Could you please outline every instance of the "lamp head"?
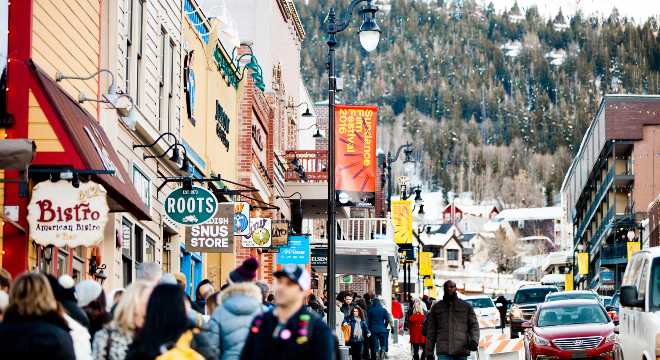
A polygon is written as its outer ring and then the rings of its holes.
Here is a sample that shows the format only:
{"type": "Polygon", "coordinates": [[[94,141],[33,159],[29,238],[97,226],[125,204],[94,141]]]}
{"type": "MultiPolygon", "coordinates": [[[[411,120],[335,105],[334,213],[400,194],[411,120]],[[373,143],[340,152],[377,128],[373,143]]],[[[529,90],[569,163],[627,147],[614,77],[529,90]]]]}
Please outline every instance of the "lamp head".
{"type": "Polygon", "coordinates": [[[418,214],[421,215],[425,215],[424,206],[423,204],[420,204],[418,214]]]}
{"type": "Polygon", "coordinates": [[[171,158],[170,156],[170,161],[175,162],[173,163],[177,163],[180,161],[180,157],[178,148],[175,146],[172,151],[173,151],[171,158]]]}
{"type": "Polygon", "coordinates": [[[319,132],[321,131],[317,128],[316,132],[313,136],[313,138],[321,138],[324,136],[319,132]]]}
{"type": "Polygon", "coordinates": [[[423,201],[421,194],[422,190],[419,188],[418,188],[414,190],[415,194],[415,196],[414,200],[416,204],[420,204],[420,206],[423,201]]]}
{"type": "Polygon", "coordinates": [[[371,1],[368,1],[366,6],[360,11],[363,16],[363,22],[359,30],[359,36],[362,47],[368,52],[375,50],[378,45],[381,35],[381,31],[375,20],[375,14],[378,10],[376,6],[373,5],[371,1]]]}
{"type": "Polygon", "coordinates": [[[188,158],[186,157],[188,156],[184,156],[181,168],[180,169],[185,172],[188,173],[190,173],[190,163],[188,158]]]}
{"type": "Polygon", "coordinates": [[[313,115],[310,111],[308,106],[305,111],[302,115],[302,117],[313,117],[313,115]]]}
{"type": "Polygon", "coordinates": [[[117,112],[122,118],[124,122],[129,128],[129,129],[133,131],[136,129],[137,117],[138,116],[137,111],[134,106],[130,106],[130,108],[127,113],[126,116],[122,116],[118,108],[117,112]]]}

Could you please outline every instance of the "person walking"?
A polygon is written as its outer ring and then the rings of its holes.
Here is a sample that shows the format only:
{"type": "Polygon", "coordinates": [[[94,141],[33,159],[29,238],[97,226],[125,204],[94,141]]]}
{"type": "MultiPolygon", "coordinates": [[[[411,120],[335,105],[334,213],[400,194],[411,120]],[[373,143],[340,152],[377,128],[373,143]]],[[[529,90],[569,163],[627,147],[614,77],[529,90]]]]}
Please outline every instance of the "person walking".
{"type": "Polygon", "coordinates": [[[341,309],[341,311],[344,315],[345,318],[350,317],[352,313],[352,311],[355,305],[353,303],[353,298],[351,294],[347,292],[346,292],[343,298],[341,309]]]}
{"type": "Polygon", "coordinates": [[[274,273],[275,281],[274,287],[276,307],[272,310],[256,317],[250,327],[249,334],[241,355],[241,360],[254,360],[267,358],[273,360],[337,360],[337,341],[331,330],[322,319],[304,305],[305,296],[311,285],[311,278],[308,272],[303,267],[295,265],[284,265],[281,270],[274,273]]]}
{"type": "Polygon", "coordinates": [[[419,360],[420,358],[419,352],[422,351],[422,359],[425,359],[424,350],[426,342],[426,338],[423,334],[423,326],[425,318],[425,314],[422,303],[419,299],[416,299],[413,304],[413,309],[412,313],[408,318],[410,341],[413,356],[413,360],[419,360]]]}
{"type": "Polygon", "coordinates": [[[401,303],[399,302],[395,296],[392,296],[391,309],[392,307],[392,317],[397,320],[396,329],[398,335],[400,332],[400,330],[403,326],[403,322],[402,320],[404,317],[403,307],[401,303]]]}
{"type": "Polygon", "coordinates": [[[70,329],[61,309],[58,305],[48,281],[44,275],[36,273],[25,273],[15,280],[10,291],[9,303],[0,326],[0,359],[40,359],[63,360],[75,360],[75,355],[72,338],[69,334],[70,329]]]}
{"type": "Polygon", "coordinates": [[[360,360],[362,357],[362,348],[366,338],[372,337],[365,319],[364,321],[364,313],[362,309],[357,306],[353,308],[353,312],[351,316],[343,321],[351,327],[350,336],[346,344],[351,347],[350,352],[353,360],[360,360]]]}
{"type": "Polygon", "coordinates": [[[113,320],[97,332],[93,340],[92,347],[93,358],[96,360],[123,360],[126,358],[129,346],[133,342],[136,332],[143,327],[146,314],[147,303],[152,290],[153,290],[152,283],[144,280],[137,280],[130,285],[125,291],[115,308],[113,320]]]}
{"type": "Polygon", "coordinates": [[[503,332],[506,325],[506,313],[509,302],[501,293],[497,298],[495,302],[496,305],[501,305],[497,307],[500,317],[500,328],[503,332]]]}
{"type": "Polygon", "coordinates": [[[75,292],[78,303],[89,319],[89,327],[88,327],[91,338],[93,338],[96,332],[102,328],[107,323],[111,320],[110,314],[107,312],[106,305],[106,298],[103,289],[99,283],[93,280],[83,280],[75,286],[75,292]]]}
{"type": "Polygon", "coordinates": [[[202,279],[198,284],[195,291],[195,301],[191,304],[193,309],[197,312],[203,315],[207,315],[206,308],[206,298],[215,292],[215,290],[211,281],[207,279],[202,279]]]}
{"type": "Polygon", "coordinates": [[[256,274],[259,264],[256,258],[252,257],[247,259],[237,268],[229,274],[228,282],[230,285],[220,292],[218,299],[218,307],[213,313],[207,325],[208,330],[202,333],[209,345],[218,350],[219,360],[236,360],[240,358],[249,330],[249,326],[254,318],[263,311],[262,290],[255,284],[256,274]]]}
{"type": "Polygon", "coordinates": [[[443,299],[435,303],[428,314],[427,326],[426,355],[428,359],[432,359],[435,352],[438,360],[466,360],[470,352],[478,350],[479,332],[479,324],[474,310],[470,304],[458,298],[456,284],[448,279],[443,285],[444,292],[443,299]]]}
{"type": "Polygon", "coordinates": [[[371,343],[371,356],[372,360],[381,360],[385,358],[388,350],[387,346],[389,332],[387,328],[391,323],[391,317],[388,311],[383,306],[381,300],[371,296],[372,300],[372,304],[367,313],[369,328],[373,336],[371,343]]]}
{"type": "MultiPolygon", "coordinates": [[[[183,292],[178,285],[170,284],[159,284],[153,290],[149,298],[143,327],[137,331],[134,341],[129,347],[126,357],[127,360],[153,360],[160,355],[166,349],[173,347],[179,339],[189,337],[194,326],[187,314],[183,292]]],[[[200,349],[194,343],[195,339],[193,339],[193,349],[200,349]]],[[[195,354],[200,355],[196,350],[195,354]]]]}

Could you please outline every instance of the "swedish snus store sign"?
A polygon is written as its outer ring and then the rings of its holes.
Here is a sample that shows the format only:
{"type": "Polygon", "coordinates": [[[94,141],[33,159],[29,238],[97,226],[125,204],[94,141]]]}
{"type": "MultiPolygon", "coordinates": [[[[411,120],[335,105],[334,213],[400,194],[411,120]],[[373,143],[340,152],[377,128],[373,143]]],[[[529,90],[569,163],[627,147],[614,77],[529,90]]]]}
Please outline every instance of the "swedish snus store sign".
{"type": "Polygon", "coordinates": [[[229,253],[233,252],[234,244],[233,224],[234,220],[234,203],[224,203],[219,205],[215,216],[205,223],[186,227],[185,232],[185,238],[186,250],[194,252],[221,253],[229,253]]]}
{"type": "Polygon", "coordinates": [[[206,189],[194,186],[189,191],[182,188],[178,188],[172,191],[165,199],[165,211],[167,216],[174,222],[187,226],[198,225],[204,223],[215,216],[218,206],[217,200],[213,193],[206,189]]]}

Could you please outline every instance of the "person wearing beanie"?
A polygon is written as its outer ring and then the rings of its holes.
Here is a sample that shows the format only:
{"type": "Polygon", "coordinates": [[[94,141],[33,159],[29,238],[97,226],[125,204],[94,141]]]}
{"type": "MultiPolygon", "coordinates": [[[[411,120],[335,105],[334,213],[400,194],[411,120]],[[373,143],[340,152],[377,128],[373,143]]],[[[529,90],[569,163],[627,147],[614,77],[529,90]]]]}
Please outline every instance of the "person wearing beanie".
{"type": "Polygon", "coordinates": [[[80,306],[86,314],[89,319],[90,324],[88,328],[91,336],[93,338],[96,332],[102,328],[105,324],[111,320],[110,316],[106,309],[106,296],[100,284],[93,280],[83,280],[75,286],[75,292],[78,302],[78,306],[80,306]]]}
{"type": "Polygon", "coordinates": [[[66,321],[69,328],[69,333],[72,339],[75,356],[77,360],[88,359],[92,360],[92,354],[91,343],[92,339],[87,328],[88,324],[87,315],[77,306],[73,287],[74,281],[69,275],[63,275],[58,279],[52,275],[46,274],[48,280],[54,295],[56,301],[61,305],[64,310],[63,316],[66,321]],[[77,319],[83,319],[86,323],[84,324],[77,319]]]}
{"type": "Polygon", "coordinates": [[[256,258],[252,257],[247,259],[237,268],[229,274],[227,287],[221,291],[217,298],[218,305],[212,315],[208,325],[208,331],[204,333],[210,345],[219,349],[219,360],[239,360],[249,331],[249,326],[253,319],[263,311],[262,302],[262,291],[255,283],[257,270],[260,265],[256,258]]]}
{"type": "Polygon", "coordinates": [[[200,314],[205,315],[206,313],[206,298],[215,292],[215,290],[211,281],[207,279],[202,279],[198,284],[196,288],[195,295],[195,301],[191,304],[193,309],[200,314]]]}

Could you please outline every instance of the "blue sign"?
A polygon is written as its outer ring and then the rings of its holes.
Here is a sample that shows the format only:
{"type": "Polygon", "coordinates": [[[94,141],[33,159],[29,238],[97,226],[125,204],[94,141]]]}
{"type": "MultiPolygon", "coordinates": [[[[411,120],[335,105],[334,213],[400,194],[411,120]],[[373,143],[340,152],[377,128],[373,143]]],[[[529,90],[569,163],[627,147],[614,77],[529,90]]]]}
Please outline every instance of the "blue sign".
{"type": "Polygon", "coordinates": [[[277,256],[277,263],[282,265],[289,264],[294,264],[305,265],[310,263],[310,241],[308,235],[296,235],[288,237],[288,246],[280,247],[277,256]]]}
{"type": "Polygon", "coordinates": [[[600,275],[600,279],[601,283],[607,285],[611,285],[615,283],[614,279],[614,275],[613,271],[605,268],[601,268],[600,275]]]}

